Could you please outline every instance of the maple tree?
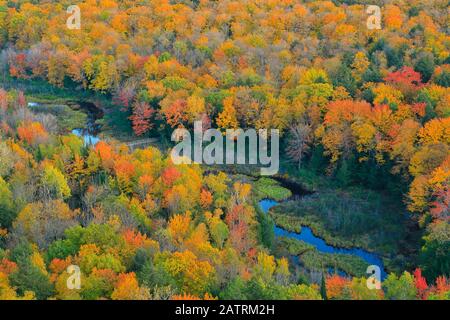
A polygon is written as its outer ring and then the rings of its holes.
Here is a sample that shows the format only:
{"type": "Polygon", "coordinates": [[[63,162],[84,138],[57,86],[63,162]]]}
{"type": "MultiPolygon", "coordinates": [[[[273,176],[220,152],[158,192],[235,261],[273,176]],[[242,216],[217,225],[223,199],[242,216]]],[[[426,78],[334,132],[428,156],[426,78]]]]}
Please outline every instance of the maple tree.
{"type": "Polygon", "coordinates": [[[129,117],[132,122],[133,131],[134,131],[136,135],[140,136],[144,134],[149,131],[152,127],[151,120],[152,117],[155,112],[147,103],[143,102],[138,102],[133,105],[133,115],[129,117]]]}
{"type": "Polygon", "coordinates": [[[40,142],[46,139],[48,135],[45,129],[41,123],[35,122],[31,122],[33,123],[25,123],[17,128],[17,132],[20,139],[28,143],[29,144],[35,144],[40,142]]]}

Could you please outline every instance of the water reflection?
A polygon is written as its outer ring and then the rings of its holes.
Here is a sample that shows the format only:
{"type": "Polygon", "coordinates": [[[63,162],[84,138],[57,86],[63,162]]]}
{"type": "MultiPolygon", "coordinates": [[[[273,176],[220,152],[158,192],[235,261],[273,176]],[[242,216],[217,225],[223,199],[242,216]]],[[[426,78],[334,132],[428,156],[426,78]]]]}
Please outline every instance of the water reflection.
{"type": "Polygon", "coordinates": [[[83,140],[85,145],[88,146],[95,146],[100,140],[100,138],[99,137],[95,135],[90,133],[89,130],[85,129],[75,129],[71,131],[71,132],[79,137],[81,137],[83,140]]]}

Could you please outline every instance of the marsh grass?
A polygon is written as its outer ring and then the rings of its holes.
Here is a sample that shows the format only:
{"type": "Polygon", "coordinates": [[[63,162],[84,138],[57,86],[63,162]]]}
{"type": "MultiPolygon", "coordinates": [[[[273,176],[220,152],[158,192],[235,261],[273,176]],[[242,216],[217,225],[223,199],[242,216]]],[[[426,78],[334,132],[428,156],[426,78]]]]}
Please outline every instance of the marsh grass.
{"type": "Polygon", "coordinates": [[[277,201],[282,201],[287,199],[293,195],[290,190],[281,186],[278,182],[274,180],[269,178],[263,177],[258,180],[254,183],[254,187],[257,194],[260,199],[271,199],[277,201]]]}
{"type": "Polygon", "coordinates": [[[372,252],[376,252],[384,254],[396,254],[400,242],[406,239],[405,212],[401,206],[380,194],[371,191],[356,188],[344,191],[338,189],[332,190],[326,190],[303,198],[282,203],[272,209],[270,213],[279,226],[289,231],[296,231],[298,225],[304,225],[310,227],[316,236],[324,239],[328,244],[343,247],[360,247],[372,252]]]}
{"type": "Polygon", "coordinates": [[[275,251],[277,255],[285,256],[290,255],[299,257],[299,261],[302,265],[304,267],[310,270],[322,270],[332,268],[335,270],[340,270],[349,275],[359,277],[365,276],[368,265],[362,258],[346,254],[335,254],[321,253],[312,246],[300,240],[284,237],[279,237],[276,242],[275,251]]]}
{"type": "MultiPolygon", "coordinates": [[[[78,128],[82,128],[86,126],[87,114],[79,110],[74,110],[66,105],[47,104],[43,104],[36,107],[30,107],[31,110],[36,113],[40,113],[51,114],[55,116],[59,127],[61,132],[68,132],[74,129],[78,128]]],[[[39,101],[33,100],[33,102],[43,103],[39,101]]]]}

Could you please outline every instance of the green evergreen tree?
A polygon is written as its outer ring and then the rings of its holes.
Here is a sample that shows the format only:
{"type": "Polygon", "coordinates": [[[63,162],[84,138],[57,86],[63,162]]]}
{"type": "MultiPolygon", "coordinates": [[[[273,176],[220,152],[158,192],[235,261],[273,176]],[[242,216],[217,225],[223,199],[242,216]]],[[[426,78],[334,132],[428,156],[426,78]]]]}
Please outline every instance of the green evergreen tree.
{"type": "Polygon", "coordinates": [[[326,279],[324,271],[322,271],[321,283],[320,292],[323,299],[325,300],[329,299],[327,298],[326,285],[326,279]]]}

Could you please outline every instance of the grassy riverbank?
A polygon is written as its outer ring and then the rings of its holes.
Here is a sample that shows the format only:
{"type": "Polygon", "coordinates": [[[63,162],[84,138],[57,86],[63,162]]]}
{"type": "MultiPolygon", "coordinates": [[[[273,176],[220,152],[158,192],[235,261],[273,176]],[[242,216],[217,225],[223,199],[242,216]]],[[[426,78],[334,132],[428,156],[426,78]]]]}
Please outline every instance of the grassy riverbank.
{"type": "Polygon", "coordinates": [[[288,189],[281,186],[280,183],[272,179],[263,177],[256,181],[254,184],[255,193],[259,199],[266,199],[264,198],[271,199],[277,201],[282,201],[287,199],[292,196],[292,192],[288,189]]]}
{"type": "Polygon", "coordinates": [[[296,239],[281,237],[277,239],[275,247],[275,254],[285,256],[287,255],[298,256],[300,262],[306,269],[313,270],[326,270],[331,267],[334,270],[340,270],[351,276],[361,277],[366,275],[366,271],[369,264],[361,258],[355,256],[344,254],[333,254],[321,253],[312,246],[302,241],[296,239]]]}
{"type": "Polygon", "coordinates": [[[307,196],[299,200],[295,200],[282,203],[271,210],[271,215],[280,227],[290,231],[296,231],[299,225],[305,225],[310,227],[316,236],[323,238],[328,244],[343,247],[360,247],[372,252],[378,252],[384,255],[396,256],[407,237],[406,214],[400,206],[387,197],[373,191],[356,188],[343,190],[337,189],[323,190],[313,195],[307,196]]]}
{"type": "MultiPolygon", "coordinates": [[[[285,188],[281,187],[276,181],[266,178],[261,178],[254,183],[255,192],[258,199],[270,198],[281,203],[268,211],[272,221],[278,226],[288,231],[301,233],[301,226],[307,226],[311,228],[315,236],[322,238],[327,244],[338,247],[349,248],[357,247],[381,255],[388,270],[392,271],[407,268],[414,263],[415,254],[419,248],[420,233],[413,229],[411,218],[407,213],[402,203],[393,197],[380,192],[357,187],[338,188],[331,180],[328,184],[326,177],[318,177],[313,173],[309,173],[311,181],[316,181],[313,194],[306,195],[300,198],[290,198],[285,188]]],[[[331,258],[321,254],[312,256],[308,254],[304,263],[317,266],[317,261],[327,261],[331,258]]],[[[355,263],[361,267],[361,263],[346,259],[347,264],[355,263]]],[[[304,177],[308,176],[307,171],[302,171],[301,176],[304,177]]],[[[302,184],[311,186],[307,179],[302,184]]],[[[301,179],[297,175],[297,180],[301,179]]]]}
{"type": "MultiPolygon", "coordinates": [[[[56,120],[61,133],[65,133],[69,132],[74,129],[78,128],[82,128],[86,126],[87,117],[86,113],[79,110],[75,110],[64,104],[44,104],[47,102],[40,99],[39,103],[43,103],[36,107],[31,107],[32,111],[36,113],[50,114],[56,117],[56,120]]],[[[33,100],[33,102],[38,102],[37,100],[33,100]]]]}
{"type": "Polygon", "coordinates": [[[12,78],[7,75],[3,75],[0,79],[0,87],[9,91],[15,90],[24,92],[29,102],[34,102],[46,105],[46,111],[59,117],[62,130],[69,131],[75,128],[80,128],[84,127],[85,123],[81,124],[83,120],[83,112],[76,110],[72,112],[66,108],[61,107],[71,102],[82,101],[92,102],[104,112],[104,117],[96,122],[102,125],[102,134],[120,141],[128,141],[136,138],[133,134],[128,117],[130,115],[125,112],[121,111],[119,107],[112,104],[110,95],[103,94],[84,89],[78,85],[69,84],[63,88],[54,86],[40,79],[22,79],[12,78]],[[56,106],[55,108],[49,106],[56,106]]]}
{"type": "MultiPolygon", "coordinates": [[[[268,178],[261,178],[253,183],[255,195],[258,200],[265,199],[271,199],[281,203],[277,206],[273,207],[269,214],[272,223],[286,230],[298,233],[300,233],[303,225],[311,226],[316,236],[323,238],[328,244],[341,247],[359,247],[364,248],[367,243],[359,239],[355,241],[331,234],[325,229],[321,219],[324,219],[319,215],[307,215],[303,216],[294,214],[298,208],[306,209],[308,205],[314,207],[321,204],[324,200],[320,198],[320,194],[305,196],[299,199],[282,202],[290,198],[292,194],[289,190],[283,187],[275,180],[268,178]]],[[[344,254],[334,254],[322,253],[317,250],[311,245],[299,240],[282,237],[275,240],[274,251],[278,256],[298,256],[303,267],[310,270],[322,270],[330,268],[334,270],[340,270],[349,275],[359,277],[364,276],[367,269],[368,263],[361,258],[352,255],[344,254]]],[[[352,208],[357,212],[361,212],[361,207],[364,214],[368,211],[376,211],[376,209],[370,201],[363,206],[360,200],[358,208],[352,208]]],[[[328,208],[337,214],[342,214],[345,218],[349,213],[343,212],[334,206],[328,208]]],[[[392,271],[392,266],[389,259],[384,258],[385,262],[392,271]]],[[[339,203],[336,198],[332,198],[334,204],[339,203]]],[[[354,231],[354,225],[349,232],[354,231]]],[[[342,197],[338,193],[336,197],[342,197]]],[[[344,202],[349,201],[344,198],[344,202]]]]}

